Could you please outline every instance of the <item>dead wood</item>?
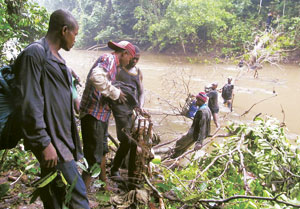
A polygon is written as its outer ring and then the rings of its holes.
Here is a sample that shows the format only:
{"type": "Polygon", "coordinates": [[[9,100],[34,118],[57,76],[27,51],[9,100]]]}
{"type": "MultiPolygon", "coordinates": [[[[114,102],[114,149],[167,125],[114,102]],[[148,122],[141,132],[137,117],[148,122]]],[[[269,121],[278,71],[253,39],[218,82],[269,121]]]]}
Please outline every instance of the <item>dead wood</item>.
{"type": "Polygon", "coordinates": [[[272,96],[261,100],[253,104],[249,109],[244,112],[241,116],[243,116],[249,113],[253,107],[262,102],[268,100],[277,96],[277,94],[276,94],[272,95],[272,96]]]}

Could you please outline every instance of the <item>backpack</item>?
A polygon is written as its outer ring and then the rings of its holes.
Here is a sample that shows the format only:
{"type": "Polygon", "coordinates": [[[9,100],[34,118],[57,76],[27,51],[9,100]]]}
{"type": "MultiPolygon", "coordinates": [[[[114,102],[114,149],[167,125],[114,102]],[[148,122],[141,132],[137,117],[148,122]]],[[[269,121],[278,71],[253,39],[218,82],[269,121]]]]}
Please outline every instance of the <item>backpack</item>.
{"type": "Polygon", "coordinates": [[[232,91],[233,87],[231,84],[226,84],[222,89],[222,97],[225,99],[231,99],[232,95],[232,91]]]}
{"type": "Polygon", "coordinates": [[[12,87],[13,85],[14,75],[12,71],[12,65],[5,65],[0,68],[0,149],[9,149],[15,147],[21,138],[21,131],[17,116],[17,112],[14,107],[13,100],[12,87]]]}

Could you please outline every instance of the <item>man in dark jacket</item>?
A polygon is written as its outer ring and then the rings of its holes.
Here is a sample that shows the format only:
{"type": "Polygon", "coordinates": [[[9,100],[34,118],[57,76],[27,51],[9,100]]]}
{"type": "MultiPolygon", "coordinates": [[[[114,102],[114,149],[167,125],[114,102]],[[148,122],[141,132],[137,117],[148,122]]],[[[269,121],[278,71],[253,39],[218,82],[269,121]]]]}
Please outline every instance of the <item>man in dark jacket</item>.
{"type": "Polygon", "coordinates": [[[228,83],[223,86],[222,91],[222,97],[224,100],[224,104],[228,106],[228,107],[232,112],[232,103],[233,93],[234,85],[230,82],[232,82],[232,78],[230,75],[228,78],[228,83]]]}
{"type": "Polygon", "coordinates": [[[206,94],[204,92],[200,92],[196,97],[196,105],[200,107],[199,108],[193,120],[192,126],[191,127],[188,132],[188,133],[183,136],[177,141],[174,149],[174,153],[172,154],[171,158],[175,158],[181,155],[182,154],[191,146],[196,142],[195,149],[196,150],[200,149],[202,146],[203,140],[208,137],[209,133],[210,135],[210,130],[211,114],[210,110],[206,104],[207,98],[206,94]]]}
{"type": "Polygon", "coordinates": [[[123,131],[126,129],[129,133],[133,122],[132,117],[134,108],[137,107],[141,114],[145,113],[143,109],[144,101],[144,95],[142,79],[142,73],[139,68],[136,67],[140,57],[140,52],[139,48],[135,45],[135,56],[131,59],[129,64],[126,67],[120,68],[118,73],[116,76],[116,80],[122,84],[124,84],[123,88],[133,89],[132,91],[133,99],[130,100],[130,91],[127,90],[128,100],[125,104],[112,103],[112,109],[116,124],[116,129],[118,140],[120,141],[120,145],[117,151],[114,159],[112,165],[111,172],[111,176],[119,176],[119,167],[130,149],[131,153],[128,165],[128,176],[133,178],[133,174],[135,167],[135,155],[137,147],[135,143],[131,141],[123,131]]]}
{"type": "MultiPolygon", "coordinates": [[[[60,171],[66,180],[70,185],[75,182],[75,186],[72,192],[71,199],[67,205],[68,208],[89,208],[85,185],[77,169],[75,161],[80,159],[82,155],[79,136],[77,131],[73,109],[72,94],[71,89],[72,81],[70,72],[67,68],[65,61],[58,52],[62,48],[68,52],[73,46],[79,27],[77,22],[73,16],[68,12],[63,10],[57,10],[51,13],[48,32],[45,37],[38,41],[33,43],[20,53],[16,61],[14,67],[14,71],[16,78],[16,107],[20,112],[20,116],[22,132],[26,149],[30,149],[35,155],[40,162],[42,178],[51,172],[60,171]]],[[[65,190],[58,186],[55,180],[41,189],[41,198],[45,208],[53,209],[62,208],[65,201],[65,190]]]]}

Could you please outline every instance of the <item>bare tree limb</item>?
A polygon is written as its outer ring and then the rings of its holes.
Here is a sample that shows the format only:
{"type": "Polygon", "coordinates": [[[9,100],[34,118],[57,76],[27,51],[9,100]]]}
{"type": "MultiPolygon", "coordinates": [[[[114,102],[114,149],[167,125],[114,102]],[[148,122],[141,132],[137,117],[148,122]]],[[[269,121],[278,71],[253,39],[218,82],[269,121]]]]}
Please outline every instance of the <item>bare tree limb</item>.
{"type": "Polygon", "coordinates": [[[284,170],[294,177],[300,178],[300,176],[293,173],[289,170],[284,167],[282,167],[284,170]]]}
{"type": "Polygon", "coordinates": [[[243,145],[244,139],[244,132],[241,137],[241,139],[238,144],[238,147],[237,147],[240,157],[240,162],[243,172],[243,178],[245,191],[245,195],[251,191],[249,186],[247,182],[247,173],[244,163],[244,157],[241,151],[241,146],[243,145]]]}
{"type": "MultiPolygon", "coordinates": [[[[298,205],[283,201],[279,200],[278,201],[278,197],[282,195],[283,194],[279,194],[272,198],[265,197],[255,196],[237,195],[230,197],[226,199],[222,199],[218,200],[214,199],[200,199],[195,202],[197,202],[201,203],[205,202],[224,203],[237,199],[252,199],[261,200],[274,201],[278,203],[284,204],[290,206],[298,208],[300,208],[300,205],[298,205]]],[[[189,202],[191,201],[190,199],[189,202]]]]}
{"type": "Polygon", "coordinates": [[[243,116],[249,113],[252,108],[258,104],[264,101],[268,100],[277,96],[277,94],[276,94],[272,95],[272,96],[261,100],[253,104],[249,109],[244,112],[241,116],[243,116]]]}
{"type": "Polygon", "coordinates": [[[171,172],[174,177],[176,177],[179,182],[190,195],[191,193],[191,192],[183,183],[180,179],[172,170],[167,167],[163,165],[160,165],[165,168],[170,172],[171,172]]]}

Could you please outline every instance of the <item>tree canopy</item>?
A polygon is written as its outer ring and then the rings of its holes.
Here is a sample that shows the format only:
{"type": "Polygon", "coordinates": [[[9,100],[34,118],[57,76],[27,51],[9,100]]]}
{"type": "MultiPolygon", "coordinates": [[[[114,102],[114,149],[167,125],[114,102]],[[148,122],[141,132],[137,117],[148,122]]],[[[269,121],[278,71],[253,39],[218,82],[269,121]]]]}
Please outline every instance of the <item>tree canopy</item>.
{"type": "Polygon", "coordinates": [[[286,44],[281,47],[291,48],[299,46],[299,15],[300,3],[292,0],[241,0],[243,1],[232,0],[132,0],[124,2],[120,0],[74,0],[70,1],[64,0],[57,1],[51,0],[40,0],[50,11],[59,8],[65,8],[71,10],[80,21],[81,30],[77,47],[87,48],[98,43],[105,43],[110,40],[119,40],[126,39],[143,46],[147,49],[153,49],[157,51],[164,51],[168,49],[180,50],[184,52],[199,53],[197,54],[213,52],[226,56],[230,56],[243,53],[245,43],[254,41],[255,33],[261,31],[265,31],[267,18],[269,12],[273,13],[272,29],[279,31],[284,32],[283,38],[286,44]]]}
{"type": "Polygon", "coordinates": [[[22,0],[17,1],[11,0],[0,0],[0,52],[1,62],[7,63],[16,56],[21,49],[29,43],[41,37],[46,31],[49,14],[45,8],[41,8],[38,4],[33,2],[29,0],[22,0]]]}

